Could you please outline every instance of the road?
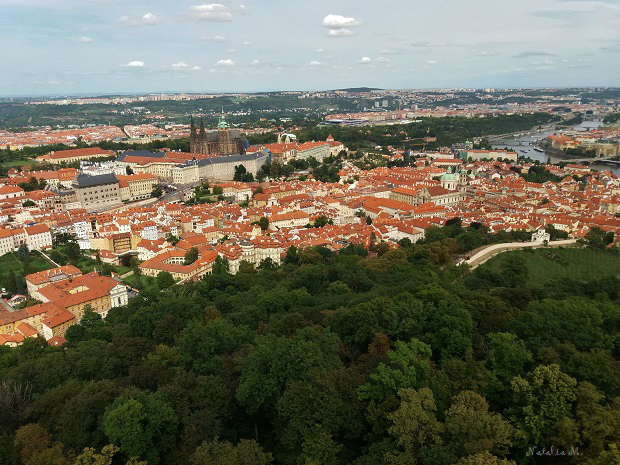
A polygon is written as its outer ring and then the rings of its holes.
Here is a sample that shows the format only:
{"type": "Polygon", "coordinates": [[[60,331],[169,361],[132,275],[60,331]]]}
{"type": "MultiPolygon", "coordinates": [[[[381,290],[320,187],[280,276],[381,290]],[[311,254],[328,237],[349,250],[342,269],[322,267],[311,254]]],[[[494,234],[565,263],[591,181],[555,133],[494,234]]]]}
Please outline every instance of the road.
{"type": "Polygon", "coordinates": [[[188,191],[193,191],[194,187],[200,184],[199,182],[188,184],[169,184],[177,189],[172,189],[165,193],[162,197],[157,200],[157,203],[162,203],[169,202],[175,200],[183,200],[184,194],[188,191]]]}
{"type": "Polygon", "coordinates": [[[528,248],[535,248],[556,247],[574,245],[577,241],[575,238],[566,240],[552,241],[546,246],[538,242],[530,242],[504,243],[491,245],[481,250],[468,259],[460,263],[467,263],[472,271],[474,269],[494,256],[506,251],[528,248]]]}

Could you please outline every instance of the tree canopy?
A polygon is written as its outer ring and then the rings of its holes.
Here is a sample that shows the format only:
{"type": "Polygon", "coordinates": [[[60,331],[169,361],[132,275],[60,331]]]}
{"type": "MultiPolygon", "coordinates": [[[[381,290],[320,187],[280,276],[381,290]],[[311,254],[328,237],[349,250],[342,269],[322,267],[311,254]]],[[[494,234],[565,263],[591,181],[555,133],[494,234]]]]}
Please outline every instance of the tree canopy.
{"type": "MultiPolygon", "coordinates": [[[[321,247],[289,250],[283,265],[265,261],[233,276],[228,262],[218,257],[212,274],[199,281],[175,285],[171,274],[159,274],[157,291],[144,291],[122,307],[111,309],[104,321],[88,308],[80,324],[69,329],[64,347],[50,347],[44,340],[29,338],[18,348],[0,347],[0,465],[220,464],[225,465],[510,465],[534,463],[527,452],[553,447],[562,451],[578,448],[580,455],[560,463],[598,465],[619,463],[620,403],[620,280],[612,269],[570,280],[532,280],[532,264],[521,257],[504,257],[496,268],[482,266],[473,271],[452,264],[461,251],[500,239],[479,228],[465,228],[457,221],[442,229],[427,228],[427,240],[387,250],[350,245],[337,252],[321,247]]],[[[613,251],[587,247],[573,251],[618,260],[613,251]]]]}

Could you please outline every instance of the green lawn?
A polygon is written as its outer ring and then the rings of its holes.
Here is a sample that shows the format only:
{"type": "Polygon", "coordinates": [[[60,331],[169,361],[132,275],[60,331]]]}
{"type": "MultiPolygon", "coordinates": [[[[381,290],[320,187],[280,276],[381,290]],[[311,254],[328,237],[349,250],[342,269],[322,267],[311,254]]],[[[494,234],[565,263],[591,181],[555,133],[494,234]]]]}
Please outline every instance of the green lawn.
{"type": "Polygon", "coordinates": [[[34,167],[35,168],[40,167],[36,160],[11,160],[9,161],[4,161],[0,163],[0,167],[4,170],[8,170],[12,168],[16,168],[26,166],[34,167]]]}
{"type": "Polygon", "coordinates": [[[122,275],[132,270],[131,269],[131,268],[120,265],[119,266],[115,266],[116,272],[117,273],[120,275],[122,275]]]}
{"type": "MultiPolygon", "coordinates": [[[[37,252],[29,252],[27,261],[21,261],[16,253],[6,254],[0,257],[0,288],[5,288],[11,295],[18,292],[25,293],[26,287],[25,276],[29,274],[53,268],[53,265],[47,261],[37,252]]],[[[90,272],[96,267],[100,273],[103,265],[83,254],[74,264],[84,273],[90,272]]],[[[156,282],[153,278],[142,276],[141,279],[142,285],[142,289],[153,289],[157,290],[156,282]]],[[[120,275],[130,271],[130,267],[120,266],[113,266],[114,271],[120,275]]],[[[130,276],[124,281],[128,284],[135,288],[135,276],[130,276]]],[[[66,248],[66,246],[60,246],[55,248],[62,253],[66,248]]],[[[62,264],[67,263],[69,261],[63,260],[62,264]]]]}
{"type": "Polygon", "coordinates": [[[138,276],[134,275],[129,276],[123,280],[124,283],[130,286],[139,290],[145,290],[158,291],[159,289],[157,285],[156,279],[148,276],[140,275],[142,276],[138,276]],[[139,277],[140,281],[140,285],[136,286],[136,282],[139,277]]]}
{"type": "MultiPolygon", "coordinates": [[[[96,260],[93,260],[87,257],[82,257],[84,258],[79,259],[75,265],[84,273],[88,273],[92,271],[96,268],[100,274],[102,270],[103,263],[97,263],[96,260]]],[[[131,270],[129,267],[111,265],[115,272],[120,275],[121,275],[131,270]]]]}
{"type": "MultiPolygon", "coordinates": [[[[97,261],[89,256],[91,254],[87,251],[83,251],[80,257],[76,260],[70,260],[66,257],[67,247],[66,245],[60,245],[53,248],[55,251],[61,254],[60,259],[56,260],[59,264],[63,265],[68,263],[72,264],[78,268],[84,273],[88,273],[92,271],[96,268],[98,272],[102,272],[103,263],[97,263],[97,261]]],[[[121,265],[117,266],[111,265],[104,265],[107,267],[111,266],[114,272],[118,273],[120,275],[130,271],[130,268],[121,265]]],[[[54,253],[52,257],[54,260],[54,253]]]]}
{"type": "Polygon", "coordinates": [[[49,269],[54,266],[49,263],[37,252],[30,252],[27,260],[22,262],[18,257],[16,253],[11,253],[0,256],[0,287],[5,288],[10,292],[14,292],[17,290],[25,291],[25,276],[32,273],[49,269]],[[16,275],[20,281],[20,285],[16,287],[16,275]]]}
{"type": "Polygon", "coordinates": [[[487,268],[494,272],[499,272],[501,263],[511,256],[518,255],[524,259],[529,269],[528,286],[539,286],[553,279],[571,279],[575,280],[588,279],[610,275],[620,275],[620,256],[594,249],[576,248],[552,248],[542,249],[529,249],[502,253],[480,266],[481,270],[487,268]]]}

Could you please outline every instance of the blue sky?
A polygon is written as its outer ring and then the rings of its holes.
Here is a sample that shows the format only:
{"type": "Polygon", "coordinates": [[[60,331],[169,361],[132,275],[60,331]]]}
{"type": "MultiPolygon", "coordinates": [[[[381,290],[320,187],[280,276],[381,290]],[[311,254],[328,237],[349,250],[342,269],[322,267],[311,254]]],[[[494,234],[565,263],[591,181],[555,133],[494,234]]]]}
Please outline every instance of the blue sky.
{"type": "Polygon", "coordinates": [[[197,0],[160,0],[138,1],[102,0],[0,0],[0,95],[22,95],[178,91],[205,92],[287,90],[316,90],[358,86],[373,86],[385,88],[599,86],[620,86],[620,0],[388,0],[378,1],[356,0],[241,0],[204,3],[197,0]]]}

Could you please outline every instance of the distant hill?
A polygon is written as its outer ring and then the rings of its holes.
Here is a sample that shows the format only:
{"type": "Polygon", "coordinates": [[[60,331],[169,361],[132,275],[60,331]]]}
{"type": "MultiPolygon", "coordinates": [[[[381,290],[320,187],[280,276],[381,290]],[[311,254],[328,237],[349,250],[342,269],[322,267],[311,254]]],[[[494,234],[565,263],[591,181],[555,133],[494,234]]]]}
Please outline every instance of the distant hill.
{"type": "Polygon", "coordinates": [[[336,89],[336,91],[343,91],[355,93],[361,93],[370,92],[376,90],[385,90],[381,88],[362,87],[358,87],[356,88],[355,88],[336,89]]]}

